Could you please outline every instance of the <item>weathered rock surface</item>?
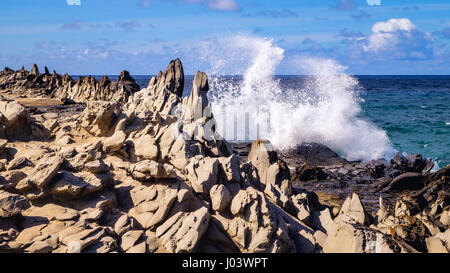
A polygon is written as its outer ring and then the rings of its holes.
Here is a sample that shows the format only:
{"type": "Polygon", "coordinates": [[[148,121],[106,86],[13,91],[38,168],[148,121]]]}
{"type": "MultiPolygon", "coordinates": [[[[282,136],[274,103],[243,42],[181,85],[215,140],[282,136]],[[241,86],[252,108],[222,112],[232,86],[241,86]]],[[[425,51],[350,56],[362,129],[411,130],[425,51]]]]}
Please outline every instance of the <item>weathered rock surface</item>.
{"type": "Polygon", "coordinates": [[[208,101],[209,83],[205,73],[196,72],[191,93],[183,99],[184,83],[183,65],[177,58],[162,72],[152,79],[147,87],[138,92],[134,80],[124,71],[116,83],[105,77],[99,82],[88,76],[75,82],[67,75],[50,74],[47,68],[42,75],[36,65],[31,71],[6,69],[0,72],[0,92],[9,98],[0,101],[0,252],[67,253],[91,253],[230,252],[234,253],[289,252],[306,253],[329,252],[449,252],[450,201],[449,188],[450,166],[430,174],[430,162],[417,155],[403,157],[399,154],[390,162],[382,159],[369,162],[349,162],[321,144],[304,144],[290,150],[276,151],[269,141],[257,140],[250,144],[241,144],[238,152],[214,130],[217,126],[208,101]],[[349,188],[340,196],[327,199],[323,191],[312,192],[307,185],[323,186],[331,185],[336,189],[349,188]],[[367,197],[376,192],[377,213],[369,214],[367,197]],[[19,88],[28,96],[24,104],[10,99],[19,88]],[[48,100],[49,96],[65,99],[61,101],[48,100]]]}
{"type": "Polygon", "coordinates": [[[20,195],[14,194],[1,190],[0,193],[0,217],[6,218],[14,216],[19,214],[29,206],[29,201],[24,197],[20,195]]]}
{"type": "Polygon", "coordinates": [[[127,102],[129,96],[140,89],[133,78],[130,76],[128,71],[122,71],[117,81],[112,81],[105,75],[99,82],[91,76],[81,77],[75,82],[68,74],[62,75],[55,72],[50,75],[46,66],[45,74],[40,74],[35,63],[30,72],[24,69],[16,71],[6,68],[0,74],[0,90],[10,90],[15,93],[34,95],[44,95],[49,97],[63,99],[66,101],[71,100],[77,102],[84,102],[88,100],[100,100],[117,102],[123,104],[127,102]]]}

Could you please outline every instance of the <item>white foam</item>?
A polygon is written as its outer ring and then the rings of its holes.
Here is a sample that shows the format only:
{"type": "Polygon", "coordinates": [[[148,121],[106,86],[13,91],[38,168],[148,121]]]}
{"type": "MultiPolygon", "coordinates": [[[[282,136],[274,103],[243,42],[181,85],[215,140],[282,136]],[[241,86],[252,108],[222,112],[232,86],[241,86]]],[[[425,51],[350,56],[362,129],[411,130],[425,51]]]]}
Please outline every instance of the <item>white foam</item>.
{"type": "MultiPolygon", "coordinates": [[[[371,123],[358,117],[361,111],[357,91],[359,87],[358,82],[355,78],[345,74],[345,68],[332,60],[298,57],[298,73],[312,75],[304,87],[291,90],[282,90],[278,81],[273,78],[277,67],[284,58],[284,50],[274,45],[272,40],[254,37],[239,36],[234,39],[227,38],[228,46],[227,50],[240,52],[244,56],[252,56],[243,77],[243,82],[239,84],[233,84],[219,77],[211,77],[211,94],[210,98],[218,125],[218,129],[228,140],[236,137],[241,140],[247,136],[251,139],[260,138],[269,139],[277,148],[285,148],[306,142],[318,142],[326,145],[350,160],[368,160],[382,158],[391,158],[395,152],[385,132],[371,123]],[[245,115],[249,124],[245,125],[245,115]],[[237,123],[237,130],[233,127],[237,123]]],[[[220,60],[222,66],[233,59],[220,60]]]]}

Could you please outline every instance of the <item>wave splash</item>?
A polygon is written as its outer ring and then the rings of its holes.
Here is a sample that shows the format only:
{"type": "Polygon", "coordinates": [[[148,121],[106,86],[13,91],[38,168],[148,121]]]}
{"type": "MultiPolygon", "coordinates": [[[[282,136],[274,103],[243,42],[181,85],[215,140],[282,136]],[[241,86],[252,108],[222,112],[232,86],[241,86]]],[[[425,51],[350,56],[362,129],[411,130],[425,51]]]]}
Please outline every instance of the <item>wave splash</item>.
{"type": "Polygon", "coordinates": [[[284,59],[284,49],[274,45],[272,39],[244,36],[238,36],[216,41],[222,52],[227,52],[220,58],[214,58],[213,71],[209,71],[211,90],[209,94],[214,115],[217,121],[219,132],[228,140],[250,140],[258,138],[268,139],[278,148],[288,148],[306,142],[316,142],[324,144],[349,160],[368,160],[382,158],[391,158],[396,151],[392,146],[386,132],[360,117],[361,110],[358,92],[360,88],[357,79],[344,73],[346,68],[329,59],[306,58],[298,56],[296,63],[300,73],[309,75],[305,80],[304,86],[282,91],[279,80],[274,77],[276,69],[284,59]],[[233,66],[233,56],[245,56],[247,61],[242,79],[224,77],[220,70],[225,67],[233,66]]]}

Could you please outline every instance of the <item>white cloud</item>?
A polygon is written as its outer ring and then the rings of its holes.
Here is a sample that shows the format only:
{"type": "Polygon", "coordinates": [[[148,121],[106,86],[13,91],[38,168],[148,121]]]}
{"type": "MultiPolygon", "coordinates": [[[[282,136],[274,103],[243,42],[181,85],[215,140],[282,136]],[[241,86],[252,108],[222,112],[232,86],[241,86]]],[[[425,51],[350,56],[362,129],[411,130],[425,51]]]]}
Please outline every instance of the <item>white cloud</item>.
{"type": "Polygon", "coordinates": [[[239,5],[238,4],[235,0],[207,0],[205,3],[206,7],[210,9],[220,10],[227,11],[236,11],[240,9],[239,5]]]}
{"type": "Polygon", "coordinates": [[[240,10],[240,7],[236,0],[167,0],[165,1],[180,2],[187,4],[199,4],[204,6],[208,9],[212,10],[229,11],[236,11],[240,10]]]}
{"type": "MultiPolygon", "coordinates": [[[[363,47],[364,51],[377,53],[383,51],[406,51],[414,46],[415,51],[421,47],[426,47],[432,40],[430,34],[423,32],[407,18],[394,18],[384,22],[378,22],[373,25],[372,29],[372,33],[369,37],[367,43],[363,47]]],[[[417,52],[413,53],[418,56],[417,52]]]]}
{"type": "Polygon", "coordinates": [[[71,6],[77,5],[78,6],[82,5],[81,4],[81,0],[66,0],[67,4],[71,6]]]}

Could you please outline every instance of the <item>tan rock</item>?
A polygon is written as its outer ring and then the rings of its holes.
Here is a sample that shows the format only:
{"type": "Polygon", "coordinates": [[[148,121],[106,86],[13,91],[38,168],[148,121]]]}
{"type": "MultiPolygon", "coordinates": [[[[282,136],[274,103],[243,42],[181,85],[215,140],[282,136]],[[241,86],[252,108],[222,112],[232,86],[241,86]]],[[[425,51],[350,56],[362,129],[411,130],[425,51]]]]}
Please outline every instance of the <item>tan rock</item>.
{"type": "Polygon", "coordinates": [[[188,174],[187,177],[191,184],[194,191],[198,193],[209,194],[211,187],[217,183],[217,178],[219,162],[217,159],[208,157],[203,158],[198,158],[198,160],[194,160],[187,166],[187,170],[188,174]]]}
{"type": "Polygon", "coordinates": [[[114,129],[113,127],[121,111],[117,103],[112,102],[102,101],[88,101],[85,109],[79,118],[80,126],[86,129],[87,131],[96,136],[106,136],[114,129]]]}
{"type": "Polygon", "coordinates": [[[227,158],[222,157],[218,159],[221,165],[221,167],[225,174],[228,183],[229,182],[241,182],[240,165],[239,159],[237,155],[234,154],[227,158]]]}
{"type": "Polygon", "coordinates": [[[100,173],[105,173],[109,171],[109,166],[104,163],[103,160],[96,160],[88,162],[87,163],[83,165],[84,169],[85,169],[90,172],[95,174],[100,173]]]}
{"type": "Polygon", "coordinates": [[[119,237],[120,237],[128,231],[135,228],[135,220],[131,217],[127,216],[129,215],[124,214],[118,219],[114,225],[114,230],[119,237]]]}
{"type": "Polygon", "coordinates": [[[427,247],[429,253],[449,253],[444,243],[438,238],[434,237],[430,237],[425,239],[427,247]]]}
{"type": "MultiPolygon", "coordinates": [[[[123,251],[127,252],[129,250],[133,247],[135,246],[135,245],[144,233],[144,231],[140,230],[131,230],[122,235],[121,239],[121,243],[120,245],[123,251]]],[[[145,247],[145,242],[144,245],[145,247]]],[[[145,249],[144,252],[145,254],[145,249]]]]}
{"type": "Polygon", "coordinates": [[[440,222],[445,226],[449,226],[450,224],[450,208],[447,208],[447,209],[443,211],[439,219],[440,222]]]}
{"type": "Polygon", "coordinates": [[[167,220],[160,226],[156,229],[156,236],[160,239],[161,243],[169,252],[178,253],[189,253],[194,252],[199,241],[205,232],[207,230],[210,216],[206,207],[203,207],[191,213],[179,212],[167,220]]]}
{"type": "Polygon", "coordinates": [[[211,188],[210,193],[210,197],[212,204],[212,208],[217,211],[221,211],[225,210],[230,202],[231,198],[230,192],[228,190],[224,185],[215,185],[211,188]]]}
{"type": "Polygon", "coordinates": [[[334,221],[337,223],[339,222],[356,223],[363,225],[369,226],[371,223],[371,218],[364,208],[357,194],[353,193],[351,197],[349,196],[345,201],[341,208],[339,214],[334,221]]]}
{"type": "Polygon", "coordinates": [[[51,179],[55,176],[64,160],[61,156],[54,156],[52,157],[44,158],[38,163],[29,176],[30,182],[37,186],[40,190],[47,186],[51,179]]]}
{"type": "Polygon", "coordinates": [[[156,179],[172,179],[176,178],[176,174],[172,166],[168,164],[161,164],[155,161],[149,160],[144,160],[132,165],[129,170],[129,171],[136,180],[142,181],[146,181],[156,179]]]}
{"type": "Polygon", "coordinates": [[[79,215],[78,211],[71,208],[65,207],[53,203],[49,203],[42,206],[33,206],[28,209],[24,212],[24,216],[31,217],[45,217],[49,221],[57,220],[61,221],[65,221],[72,220],[76,219],[79,215]]]}
{"type": "Polygon", "coordinates": [[[172,206],[177,197],[177,191],[173,189],[167,187],[165,190],[161,189],[157,191],[157,197],[153,200],[145,201],[139,204],[133,208],[129,211],[129,215],[136,219],[137,222],[145,229],[149,229],[164,221],[172,206]]]}
{"type": "Polygon", "coordinates": [[[19,214],[30,206],[28,199],[22,196],[17,194],[13,194],[2,190],[0,190],[0,217],[4,217],[5,218],[14,216],[19,214]]]}
{"type": "Polygon", "coordinates": [[[26,157],[17,157],[15,158],[9,162],[8,167],[7,165],[7,170],[14,170],[19,169],[23,167],[27,164],[28,160],[26,157]]]}
{"type": "Polygon", "coordinates": [[[328,253],[390,253],[401,250],[400,249],[399,245],[387,236],[383,234],[367,228],[348,223],[342,221],[329,233],[323,247],[323,252],[328,253]]]}
{"type": "Polygon", "coordinates": [[[145,160],[157,160],[158,158],[159,152],[159,148],[157,143],[156,143],[154,138],[147,134],[139,138],[137,142],[135,144],[135,153],[138,159],[145,160]]]}

